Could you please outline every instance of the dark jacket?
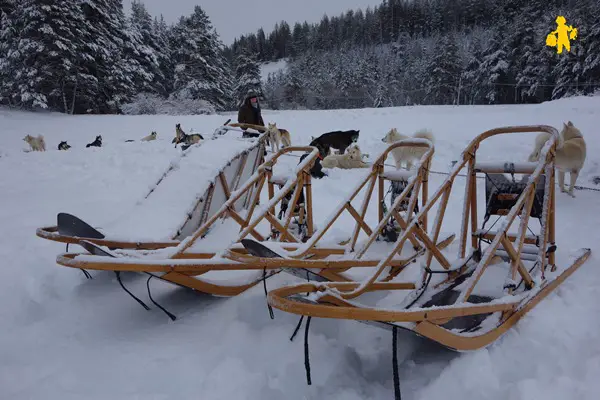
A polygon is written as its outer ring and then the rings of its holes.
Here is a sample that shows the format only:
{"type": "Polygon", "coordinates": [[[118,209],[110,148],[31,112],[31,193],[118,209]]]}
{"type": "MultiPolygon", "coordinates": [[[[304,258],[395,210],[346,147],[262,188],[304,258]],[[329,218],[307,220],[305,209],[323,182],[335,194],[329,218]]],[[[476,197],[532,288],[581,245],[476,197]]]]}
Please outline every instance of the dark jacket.
{"type": "Polygon", "coordinates": [[[250,100],[251,97],[247,97],[244,101],[238,112],[238,122],[240,123],[255,124],[253,125],[265,126],[261,113],[260,104],[257,104],[256,108],[251,105],[250,100]]]}

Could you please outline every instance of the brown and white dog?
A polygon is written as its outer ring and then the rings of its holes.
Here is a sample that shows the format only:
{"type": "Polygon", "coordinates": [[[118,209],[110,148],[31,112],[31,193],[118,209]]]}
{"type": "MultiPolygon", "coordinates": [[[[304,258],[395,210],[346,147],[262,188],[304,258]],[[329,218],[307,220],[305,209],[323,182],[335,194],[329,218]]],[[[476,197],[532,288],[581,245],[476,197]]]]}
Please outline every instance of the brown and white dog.
{"type": "Polygon", "coordinates": [[[22,139],[30,145],[31,149],[31,151],[46,151],[46,147],[44,137],[43,135],[39,135],[36,137],[34,137],[30,135],[27,135],[22,139]]]}
{"type": "Polygon", "coordinates": [[[286,130],[277,128],[276,123],[269,123],[267,129],[266,133],[268,136],[268,142],[270,143],[272,152],[274,153],[278,151],[280,147],[283,148],[291,146],[291,138],[290,133],[286,130]]]}
{"type": "MultiPolygon", "coordinates": [[[[558,172],[558,179],[560,188],[562,192],[566,192],[574,198],[573,190],[579,174],[585,162],[586,156],[586,143],[579,129],[578,130],[570,120],[567,124],[563,124],[563,128],[560,134],[560,138],[556,148],[555,165],[558,172]],[[564,179],[566,171],[570,173],[570,186],[567,192],[564,185],[564,179]]],[[[528,159],[531,163],[539,160],[541,150],[550,138],[550,135],[546,133],[540,133],[536,138],[533,150],[528,159]]]]}
{"type": "Polygon", "coordinates": [[[205,138],[200,134],[186,134],[182,129],[179,123],[176,126],[176,135],[172,142],[175,143],[175,147],[181,143],[188,147],[199,142],[205,138]]]}

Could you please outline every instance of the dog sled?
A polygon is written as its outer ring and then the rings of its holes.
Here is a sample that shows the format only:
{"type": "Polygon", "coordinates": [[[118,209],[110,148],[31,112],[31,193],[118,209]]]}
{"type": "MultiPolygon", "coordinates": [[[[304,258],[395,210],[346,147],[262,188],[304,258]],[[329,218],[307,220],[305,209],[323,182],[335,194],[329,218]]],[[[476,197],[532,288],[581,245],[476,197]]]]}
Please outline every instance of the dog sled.
{"type": "MultiPolygon", "coordinates": [[[[355,279],[349,272],[355,268],[373,268],[381,262],[380,247],[370,251],[393,219],[403,229],[410,225],[419,197],[426,203],[428,188],[428,168],[433,151],[432,143],[420,140],[407,140],[390,146],[375,162],[364,178],[319,229],[315,230],[312,213],[313,203],[310,170],[318,156],[318,150],[313,147],[287,147],[266,160],[239,190],[231,193],[217,212],[192,234],[175,247],[156,250],[122,249],[113,251],[90,241],[79,241],[89,253],[63,253],[56,258],[59,265],[85,270],[126,271],[147,273],[165,280],[206,293],[221,296],[234,296],[281,270],[326,281],[342,281],[351,282],[355,279]],[[384,163],[391,150],[400,146],[418,146],[427,148],[418,167],[412,171],[385,170],[384,163]],[[343,242],[323,244],[325,234],[330,231],[343,214],[354,221],[351,236],[343,242]],[[279,159],[292,152],[308,152],[308,156],[297,165],[291,176],[275,176],[272,170],[279,159]],[[384,211],[384,184],[385,180],[405,182],[404,190],[395,200],[390,210],[384,211]],[[248,243],[262,243],[288,255],[280,260],[256,256],[248,243]],[[376,227],[369,226],[365,220],[365,215],[377,186],[378,222],[376,227]],[[214,283],[213,276],[219,273],[229,273],[233,282],[214,283]],[[251,192],[252,196],[246,209],[236,209],[236,204],[251,192]],[[266,185],[268,194],[267,204],[257,205],[261,192],[266,185]],[[362,200],[358,210],[351,201],[362,200]],[[407,206],[403,216],[400,211],[402,203],[407,206]],[[367,238],[361,242],[357,241],[360,233],[367,238]],[[279,216],[274,215],[279,205],[279,216]]],[[[426,249],[419,241],[413,240],[403,249],[397,248],[395,254],[389,261],[391,269],[384,279],[392,279],[404,266],[423,254],[426,249]]],[[[453,241],[454,234],[435,242],[435,247],[441,251],[453,241]]]]}
{"type": "MultiPolygon", "coordinates": [[[[308,282],[274,289],[268,293],[268,305],[283,311],[309,318],[306,330],[312,317],[354,320],[376,325],[392,330],[395,344],[398,330],[402,329],[433,341],[455,351],[475,350],[488,346],[515,325],[517,321],[554,290],[589,258],[591,250],[584,247],[569,255],[555,243],[555,151],[559,138],[558,132],[550,126],[520,126],[494,129],[481,134],[469,144],[447,178],[406,226],[390,251],[370,270],[371,274],[360,282],[308,282]],[[543,149],[539,163],[486,163],[477,161],[477,152],[481,143],[494,136],[516,133],[548,132],[552,136],[543,149]],[[466,168],[467,174],[457,257],[453,260],[444,255],[436,244],[455,179],[466,168]],[[393,265],[395,254],[409,241],[421,244],[426,249],[417,281],[405,280],[402,270],[390,281],[380,279],[393,265]],[[477,207],[478,194],[476,178],[482,173],[485,177],[485,214],[482,222],[477,207]],[[430,235],[424,229],[426,215],[437,204],[438,210],[430,235]],[[494,230],[495,224],[485,229],[491,217],[504,221],[494,230]],[[529,222],[533,219],[539,219],[539,228],[529,222]],[[524,175],[521,180],[515,179],[515,175],[524,175]],[[373,296],[377,296],[377,304],[373,305],[373,296]]],[[[278,260],[293,261],[288,255],[272,252],[257,243],[247,243],[258,254],[278,260]]]]}
{"type": "MultiPolygon", "coordinates": [[[[263,137],[258,140],[235,142],[231,140],[226,143],[222,140],[195,145],[185,151],[178,160],[171,165],[144,197],[140,205],[136,206],[114,226],[113,233],[95,228],[77,217],[67,213],[60,213],[57,217],[57,225],[38,228],[35,234],[41,238],[66,244],[77,244],[83,240],[112,249],[153,250],[176,246],[184,239],[194,232],[216,212],[232,191],[236,190],[255,173],[264,160],[265,141],[263,137]],[[144,234],[154,240],[140,240],[141,232],[137,231],[140,224],[148,225],[148,219],[161,212],[168,213],[159,203],[166,198],[172,203],[176,197],[178,203],[187,212],[173,212],[174,217],[151,225],[152,232],[144,234]],[[200,184],[196,182],[201,169],[215,169],[203,161],[203,157],[212,156],[216,150],[227,151],[229,147],[230,153],[224,155],[225,165],[216,175],[200,184]],[[184,168],[188,169],[186,178],[173,177],[177,181],[170,185],[171,176],[179,173],[184,168]],[[182,195],[182,184],[190,186],[185,192],[186,196],[182,195]],[[185,160],[190,160],[190,165],[185,165],[185,160]],[[131,241],[130,237],[137,238],[131,241]]],[[[247,204],[248,198],[242,200],[247,204]]]]}

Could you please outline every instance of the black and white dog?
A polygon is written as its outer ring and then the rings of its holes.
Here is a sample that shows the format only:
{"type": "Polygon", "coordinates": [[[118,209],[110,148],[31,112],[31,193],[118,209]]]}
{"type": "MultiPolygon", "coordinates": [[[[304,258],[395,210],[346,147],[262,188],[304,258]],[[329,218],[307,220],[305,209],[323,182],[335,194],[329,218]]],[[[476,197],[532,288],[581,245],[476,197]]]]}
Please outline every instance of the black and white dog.
{"type": "Polygon", "coordinates": [[[93,142],[86,145],[86,148],[93,147],[102,147],[102,136],[100,135],[98,135],[93,142]]]}
{"type": "Polygon", "coordinates": [[[347,131],[334,131],[326,133],[312,140],[309,146],[314,146],[318,148],[322,157],[329,155],[331,148],[338,150],[340,154],[344,154],[347,148],[352,144],[357,142],[359,138],[359,130],[351,130],[347,131]]]}
{"type": "Polygon", "coordinates": [[[67,142],[68,141],[61,141],[58,146],[58,150],[67,150],[71,148],[70,144],[69,146],[67,142]]]}

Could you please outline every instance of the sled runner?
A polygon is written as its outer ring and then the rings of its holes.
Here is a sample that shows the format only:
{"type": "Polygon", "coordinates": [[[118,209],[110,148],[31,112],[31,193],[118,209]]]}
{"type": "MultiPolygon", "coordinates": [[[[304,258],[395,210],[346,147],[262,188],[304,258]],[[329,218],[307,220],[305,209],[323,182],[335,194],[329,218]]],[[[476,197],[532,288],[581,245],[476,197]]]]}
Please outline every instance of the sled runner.
{"type": "MultiPolygon", "coordinates": [[[[494,129],[481,134],[470,143],[448,177],[405,228],[390,251],[382,257],[366,279],[354,282],[311,282],[279,288],[268,293],[268,303],[275,308],[301,316],[355,320],[378,324],[393,329],[405,329],[456,351],[476,350],[494,342],[589,258],[591,250],[584,247],[570,256],[555,243],[555,151],[559,138],[558,132],[550,126],[521,126],[494,129]],[[540,161],[536,163],[477,163],[477,150],[484,140],[497,135],[546,132],[552,135],[542,151],[540,161]],[[436,245],[451,191],[458,175],[465,168],[467,177],[457,258],[451,261],[436,245]],[[403,280],[402,272],[386,282],[379,278],[390,270],[396,253],[408,241],[421,243],[425,248],[421,278],[416,281],[403,280]],[[485,215],[480,229],[477,205],[477,174],[486,175],[486,190],[485,215]],[[424,230],[424,218],[434,205],[440,205],[430,234],[424,230]],[[491,217],[505,220],[494,230],[494,225],[486,230],[486,224],[491,217]],[[374,306],[364,295],[377,293],[381,307],[374,306]],[[539,219],[539,224],[528,224],[531,218],[539,219]],[[516,174],[527,175],[521,180],[513,179],[516,174]]],[[[278,263],[281,252],[268,253],[254,244],[244,242],[253,251],[278,263]]]]}
{"type": "MultiPolygon", "coordinates": [[[[94,255],[66,253],[58,256],[57,264],[83,269],[153,273],[163,279],[210,294],[226,296],[233,296],[250,287],[266,277],[268,273],[301,270],[320,277],[325,280],[352,281],[353,277],[346,272],[356,267],[374,267],[380,263],[380,249],[368,252],[392,217],[404,230],[414,216],[410,211],[402,216],[396,208],[409,197],[410,210],[414,210],[421,190],[423,203],[427,197],[428,167],[434,148],[428,141],[417,139],[394,143],[382,154],[346,200],[342,202],[321,228],[315,231],[312,218],[312,196],[310,170],[318,156],[318,149],[311,147],[287,147],[268,159],[238,191],[232,194],[218,211],[192,235],[173,248],[154,251],[118,250],[110,257],[95,250],[94,255]],[[385,171],[384,162],[391,150],[401,146],[417,146],[429,148],[414,171],[385,171]],[[273,175],[273,168],[280,157],[295,151],[311,153],[295,168],[293,175],[282,178],[273,175]],[[354,225],[351,236],[343,243],[323,244],[323,239],[343,214],[353,219],[354,225]],[[248,252],[241,241],[250,237],[276,248],[287,255],[280,260],[257,257],[248,252]],[[404,191],[396,198],[390,210],[384,213],[383,204],[384,180],[407,180],[404,191]],[[376,183],[378,183],[378,225],[372,229],[364,220],[376,183]],[[234,206],[251,189],[256,189],[245,213],[238,212],[234,206]],[[294,229],[293,212],[297,207],[305,210],[304,229],[294,229]],[[287,210],[279,218],[275,216],[276,209],[287,196],[289,198],[287,210]],[[266,184],[269,198],[266,204],[257,206],[261,191],[266,184]],[[232,280],[222,280],[218,284],[211,280],[220,273],[228,273],[232,280]],[[356,198],[362,199],[359,211],[350,203],[356,198]],[[358,241],[360,231],[367,237],[362,242],[358,241]],[[362,198],[358,194],[367,186],[362,198]],[[301,194],[305,201],[299,204],[301,194]],[[228,232],[226,237],[217,233],[228,232]],[[210,236],[217,238],[211,241],[210,236]]],[[[398,248],[389,261],[391,269],[384,279],[390,279],[427,249],[419,240],[410,240],[405,249],[398,248]]],[[[453,234],[433,246],[440,251],[454,239],[453,234]]]]}

